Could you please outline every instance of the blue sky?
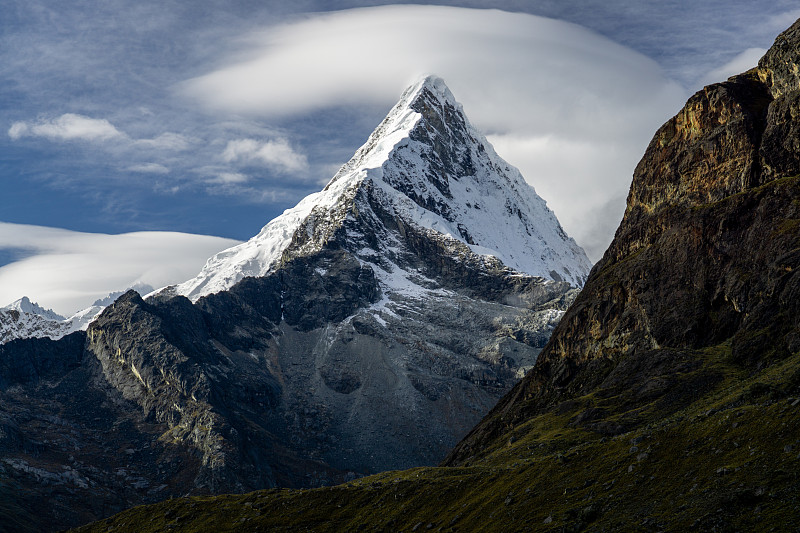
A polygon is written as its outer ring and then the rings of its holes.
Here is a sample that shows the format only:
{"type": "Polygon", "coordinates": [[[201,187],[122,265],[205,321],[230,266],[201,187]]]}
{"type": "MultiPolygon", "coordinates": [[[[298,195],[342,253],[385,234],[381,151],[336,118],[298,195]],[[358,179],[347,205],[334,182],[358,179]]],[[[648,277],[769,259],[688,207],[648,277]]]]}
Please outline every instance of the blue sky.
{"type": "Polygon", "coordinates": [[[620,219],[632,170],[655,129],[696,89],[753,65],[775,36],[800,16],[794,1],[549,1],[441,2],[438,7],[367,2],[75,1],[3,0],[0,26],[0,305],[26,294],[64,314],[128,283],[173,283],[193,275],[214,246],[221,248],[254,235],[267,221],[325,183],[366,138],[408,84],[421,74],[436,73],[445,79],[471,119],[548,202],[570,234],[597,260],[620,219]],[[55,247],[44,228],[62,228],[61,239],[83,254],[86,234],[140,233],[141,239],[115,241],[84,257],[83,266],[61,267],[69,245],[55,247]],[[146,248],[149,234],[163,254],[142,254],[142,263],[113,254],[134,242],[146,248]],[[82,276],[97,279],[97,268],[118,268],[123,263],[130,267],[125,276],[86,287],[82,276]],[[60,283],[84,288],[57,297],[52,287],[60,283]],[[152,276],[155,261],[175,278],[152,276]],[[165,230],[182,246],[162,246],[165,230]],[[42,288],[41,278],[49,278],[51,289],[42,288]]]}

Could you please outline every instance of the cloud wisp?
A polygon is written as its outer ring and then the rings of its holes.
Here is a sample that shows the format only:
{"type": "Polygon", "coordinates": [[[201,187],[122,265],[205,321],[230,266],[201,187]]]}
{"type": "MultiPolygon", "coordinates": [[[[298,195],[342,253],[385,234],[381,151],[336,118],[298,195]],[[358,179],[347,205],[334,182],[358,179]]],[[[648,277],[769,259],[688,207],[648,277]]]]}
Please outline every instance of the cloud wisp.
{"type": "Polygon", "coordinates": [[[40,119],[36,121],[18,121],[13,123],[7,133],[12,140],[16,141],[26,137],[40,137],[55,142],[81,141],[92,142],[101,142],[111,140],[120,140],[129,146],[172,151],[184,151],[190,147],[192,140],[180,134],[171,132],[163,133],[152,139],[134,139],[124,132],[120,130],[105,118],[95,118],[73,113],[65,113],[58,117],[50,119],[40,119]]]}
{"type": "Polygon", "coordinates": [[[116,164],[119,170],[143,177],[165,178],[174,172],[179,176],[169,176],[170,183],[156,182],[154,187],[172,194],[184,188],[204,188],[207,194],[246,197],[247,201],[268,202],[275,196],[274,191],[267,193],[264,186],[273,185],[290,175],[297,181],[307,180],[310,168],[307,156],[299,150],[284,136],[270,128],[252,126],[245,122],[226,122],[221,125],[206,125],[206,139],[173,132],[164,132],[151,137],[136,138],[112,124],[109,120],[70,113],[66,113],[55,118],[32,121],[18,121],[12,124],[7,133],[11,141],[20,141],[26,138],[38,138],[57,145],[81,141],[83,154],[102,152],[105,160],[116,164]],[[236,137],[237,133],[252,134],[256,137],[236,137]]]}
{"type": "Polygon", "coordinates": [[[149,174],[167,174],[170,172],[169,168],[163,165],[156,163],[144,163],[130,166],[127,170],[133,172],[149,174]]]}
{"type": "Polygon", "coordinates": [[[711,71],[700,80],[700,85],[706,85],[723,81],[730,77],[744,72],[756,66],[759,60],[768,50],[764,48],[748,48],[733,58],[725,64],[711,71]]]}
{"type": "Polygon", "coordinates": [[[0,267],[0,307],[24,296],[67,317],[112,292],[121,290],[139,283],[159,287],[184,281],[195,275],[210,255],[240,242],[232,239],[173,232],[138,232],[114,235],[78,232],[39,226],[0,223],[0,249],[24,250],[24,258],[0,267]]]}
{"type": "Polygon", "coordinates": [[[307,169],[308,163],[306,157],[294,150],[286,139],[280,138],[264,142],[260,142],[253,139],[238,139],[229,141],[221,157],[228,163],[262,164],[276,171],[283,172],[301,171],[307,169]]]}
{"type": "Polygon", "coordinates": [[[53,141],[72,141],[76,140],[89,141],[102,141],[127,137],[106,119],[97,119],[73,113],[67,113],[53,119],[33,122],[20,121],[13,123],[8,132],[9,137],[14,140],[29,136],[34,137],[43,137],[53,141]]]}

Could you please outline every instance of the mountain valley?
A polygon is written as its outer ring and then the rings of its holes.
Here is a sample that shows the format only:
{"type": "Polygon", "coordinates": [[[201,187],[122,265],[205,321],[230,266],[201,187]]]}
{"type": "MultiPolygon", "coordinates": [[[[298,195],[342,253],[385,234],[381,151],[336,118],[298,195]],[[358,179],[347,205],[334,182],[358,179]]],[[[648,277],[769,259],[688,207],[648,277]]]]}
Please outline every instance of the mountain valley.
{"type": "Polygon", "coordinates": [[[530,370],[451,451],[439,466],[387,472],[313,490],[273,489],[239,495],[183,498],[132,509],[80,531],[197,531],[379,530],[384,531],[790,531],[796,529],[800,503],[800,245],[800,134],[796,119],[800,105],[800,19],[778,37],[756,68],[698,91],[677,114],[657,131],[634,173],[625,215],[608,250],[592,271],[530,370]]]}

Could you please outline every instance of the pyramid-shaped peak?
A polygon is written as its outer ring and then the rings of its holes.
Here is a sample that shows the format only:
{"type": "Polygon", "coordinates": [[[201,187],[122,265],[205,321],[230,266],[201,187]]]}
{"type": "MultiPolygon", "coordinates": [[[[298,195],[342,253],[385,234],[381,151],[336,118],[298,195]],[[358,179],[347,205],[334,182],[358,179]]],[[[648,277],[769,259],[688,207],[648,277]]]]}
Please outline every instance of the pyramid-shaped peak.
{"type": "Polygon", "coordinates": [[[436,242],[440,253],[459,255],[459,262],[469,261],[476,265],[490,265],[494,261],[515,272],[581,286],[592,266],[584,252],[563,230],[555,216],[517,170],[498,155],[483,134],[470,123],[464,111],[440,76],[428,75],[406,88],[400,99],[365,142],[320,192],[311,194],[265,226],[252,240],[213,256],[197,277],[176,287],[175,292],[193,299],[229,288],[245,276],[264,276],[296,257],[312,255],[330,246],[351,251],[361,261],[385,272],[399,271],[414,262],[407,257],[419,255],[418,261],[427,264],[435,260],[422,253],[422,240],[436,242]]]}
{"type": "Polygon", "coordinates": [[[463,115],[463,110],[461,105],[456,99],[443,79],[435,75],[427,75],[420,78],[406,89],[390,115],[397,115],[400,110],[407,110],[421,112],[425,107],[429,107],[433,104],[438,104],[437,107],[445,106],[453,108],[463,115]]]}

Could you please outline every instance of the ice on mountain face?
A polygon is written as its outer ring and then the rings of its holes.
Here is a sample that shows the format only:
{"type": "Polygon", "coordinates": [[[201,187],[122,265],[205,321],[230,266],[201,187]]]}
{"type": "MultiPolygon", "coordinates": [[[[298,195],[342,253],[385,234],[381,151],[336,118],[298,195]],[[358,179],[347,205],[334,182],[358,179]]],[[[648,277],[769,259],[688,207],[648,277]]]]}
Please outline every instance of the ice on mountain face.
{"type": "Polygon", "coordinates": [[[494,269],[497,262],[516,272],[581,286],[592,266],[582,249],[563,231],[555,216],[516,169],[499,157],[483,135],[472,126],[442,79],[430,75],[407,89],[399,101],[365,143],[320,192],[311,195],[269,223],[249,241],[213,256],[197,277],[177,286],[174,291],[196,301],[201,296],[225,290],[246,276],[263,276],[274,270],[285,260],[315,252],[333,240],[368,264],[383,263],[385,273],[408,248],[402,241],[406,227],[440,241],[453,254],[494,269]]]}

